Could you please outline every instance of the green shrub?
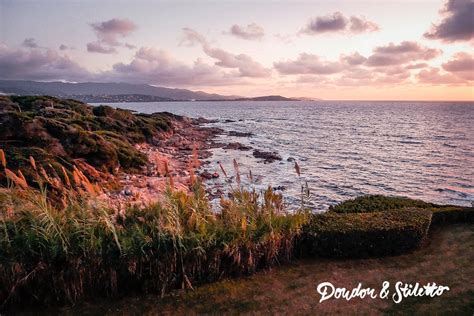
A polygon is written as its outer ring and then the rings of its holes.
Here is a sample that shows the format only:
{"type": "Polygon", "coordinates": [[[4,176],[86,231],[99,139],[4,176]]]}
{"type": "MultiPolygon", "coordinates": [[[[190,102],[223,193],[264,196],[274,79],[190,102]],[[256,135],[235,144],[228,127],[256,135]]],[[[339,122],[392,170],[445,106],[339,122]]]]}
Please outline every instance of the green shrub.
{"type": "Polygon", "coordinates": [[[303,229],[300,252],[303,256],[338,257],[364,257],[400,254],[418,248],[425,238],[431,222],[432,213],[426,210],[411,208],[403,212],[393,211],[366,213],[355,213],[339,214],[331,212],[311,216],[310,221],[303,229]]]}
{"type": "Polygon", "coordinates": [[[375,212],[394,209],[400,209],[408,207],[424,208],[436,206],[435,204],[429,203],[419,200],[410,199],[405,197],[394,197],[379,195],[365,195],[353,199],[347,200],[329,208],[329,211],[339,213],[350,213],[371,212],[375,212]]]}

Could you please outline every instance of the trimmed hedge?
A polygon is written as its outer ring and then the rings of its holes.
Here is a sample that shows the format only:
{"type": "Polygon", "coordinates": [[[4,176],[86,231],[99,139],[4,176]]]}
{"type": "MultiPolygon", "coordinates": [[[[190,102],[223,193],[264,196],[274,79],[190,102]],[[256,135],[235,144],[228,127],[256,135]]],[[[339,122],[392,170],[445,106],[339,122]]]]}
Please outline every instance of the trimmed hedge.
{"type": "Polygon", "coordinates": [[[428,210],[433,213],[432,222],[434,224],[463,223],[470,223],[474,222],[474,207],[466,207],[450,205],[440,205],[432,203],[428,203],[420,200],[411,199],[404,197],[394,197],[379,195],[366,195],[342,202],[329,208],[329,212],[340,213],[362,213],[377,212],[391,210],[403,210],[407,208],[416,208],[428,210]]]}
{"type": "Polygon", "coordinates": [[[451,223],[474,223],[474,207],[469,207],[471,208],[466,207],[454,206],[441,206],[428,209],[433,212],[432,223],[437,225],[451,223]]]}
{"type": "Polygon", "coordinates": [[[435,207],[437,204],[428,203],[421,200],[417,200],[404,197],[395,197],[379,195],[365,195],[356,198],[347,200],[333,206],[329,206],[329,211],[339,213],[350,213],[373,212],[406,208],[408,207],[425,208],[435,207]]]}
{"type": "Polygon", "coordinates": [[[431,222],[432,212],[422,209],[410,208],[403,212],[393,211],[366,213],[355,213],[339,214],[332,212],[312,215],[308,224],[304,227],[300,242],[300,251],[302,256],[335,257],[363,257],[380,256],[401,254],[419,247],[426,236],[431,222]]]}

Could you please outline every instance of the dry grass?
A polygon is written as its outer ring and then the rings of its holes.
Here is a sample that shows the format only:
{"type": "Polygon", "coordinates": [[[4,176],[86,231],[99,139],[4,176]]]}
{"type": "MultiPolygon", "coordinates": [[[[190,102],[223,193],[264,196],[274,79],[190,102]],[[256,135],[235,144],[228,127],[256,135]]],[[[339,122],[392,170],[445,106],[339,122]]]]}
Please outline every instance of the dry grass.
{"type": "MultiPolygon", "coordinates": [[[[7,168],[5,160],[4,174],[10,181],[0,192],[0,303],[3,307],[17,303],[72,303],[87,297],[104,296],[115,296],[133,291],[163,293],[178,288],[192,288],[196,285],[231,276],[247,275],[290,259],[293,254],[294,242],[307,218],[307,213],[303,210],[289,215],[285,210],[282,197],[270,188],[264,192],[246,191],[239,183],[229,198],[222,198],[221,203],[222,212],[218,214],[212,210],[201,182],[196,178],[189,192],[176,190],[169,166],[165,163],[164,168],[169,180],[168,188],[160,202],[143,207],[133,206],[123,209],[102,204],[95,200],[100,188],[91,182],[78,167],[73,166],[70,179],[67,170],[61,166],[62,178],[56,172],[49,173],[31,157],[30,162],[35,171],[35,187],[28,185],[21,172],[15,173],[7,168]]],[[[234,169],[240,179],[237,161],[234,169]]]]}

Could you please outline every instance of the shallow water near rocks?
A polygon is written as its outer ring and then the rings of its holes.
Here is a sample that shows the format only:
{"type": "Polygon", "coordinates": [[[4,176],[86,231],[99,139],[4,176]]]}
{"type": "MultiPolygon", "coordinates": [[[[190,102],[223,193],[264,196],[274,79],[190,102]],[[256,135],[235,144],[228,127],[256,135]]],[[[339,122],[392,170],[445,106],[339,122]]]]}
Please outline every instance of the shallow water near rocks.
{"type": "Polygon", "coordinates": [[[221,161],[230,176],[234,173],[232,162],[234,158],[238,161],[243,182],[249,182],[247,170],[252,170],[253,180],[251,185],[260,190],[268,186],[284,188],[283,193],[289,205],[296,205],[301,200],[301,185],[307,182],[311,192],[310,202],[315,210],[325,210],[328,206],[349,198],[364,194],[400,195],[444,204],[470,205],[474,198],[474,102],[378,102],[356,101],[268,102],[236,101],[232,102],[168,102],[146,103],[114,103],[109,105],[147,113],[167,111],[175,114],[219,120],[211,125],[228,131],[251,132],[252,137],[241,137],[224,135],[218,136],[217,142],[238,142],[256,149],[279,152],[283,160],[265,164],[252,156],[252,151],[215,148],[209,164],[204,167],[211,172],[218,171],[222,175],[214,184],[228,187],[216,161],[221,161]],[[297,160],[301,168],[301,178],[296,175],[293,160],[297,160]]]}

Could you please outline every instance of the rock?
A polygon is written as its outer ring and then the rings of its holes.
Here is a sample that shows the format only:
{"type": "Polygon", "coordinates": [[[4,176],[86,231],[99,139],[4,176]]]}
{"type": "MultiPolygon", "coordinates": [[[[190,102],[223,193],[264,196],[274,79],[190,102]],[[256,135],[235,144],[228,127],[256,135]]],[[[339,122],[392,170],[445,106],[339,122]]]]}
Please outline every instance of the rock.
{"type": "Polygon", "coordinates": [[[199,124],[218,123],[217,122],[219,121],[217,120],[206,119],[201,117],[200,117],[196,119],[194,119],[194,123],[199,124]]]}
{"type": "Polygon", "coordinates": [[[265,163],[271,163],[277,160],[280,161],[282,160],[281,156],[278,153],[274,152],[261,151],[261,150],[256,149],[253,151],[253,155],[255,158],[262,159],[263,159],[265,163]]]}
{"type": "Polygon", "coordinates": [[[244,151],[251,150],[252,148],[252,147],[244,145],[238,142],[232,142],[223,147],[225,149],[241,150],[244,151]]]}
{"type": "Polygon", "coordinates": [[[287,160],[289,162],[294,162],[295,160],[296,159],[292,157],[288,157],[287,160]]]}
{"type": "Polygon", "coordinates": [[[202,171],[204,172],[200,173],[201,178],[208,180],[212,179],[212,175],[211,173],[207,171],[202,171]]]}
{"type": "Polygon", "coordinates": [[[253,136],[253,134],[249,132],[242,132],[234,131],[230,131],[227,133],[229,136],[240,137],[249,137],[253,136]]]}
{"type": "Polygon", "coordinates": [[[232,123],[236,121],[233,120],[228,119],[224,120],[224,123],[232,123]]]}
{"type": "Polygon", "coordinates": [[[272,188],[274,191],[285,191],[286,189],[286,187],[284,186],[276,186],[272,188]]]}
{"type": "Polygon", "coordinates": [[[206,170],[201,173],[200,172],[200,176],[204,179],[208,180],[218,178],[219,176],[219,174],[217,172],[211,173],[208,171],[206,170]]]}

